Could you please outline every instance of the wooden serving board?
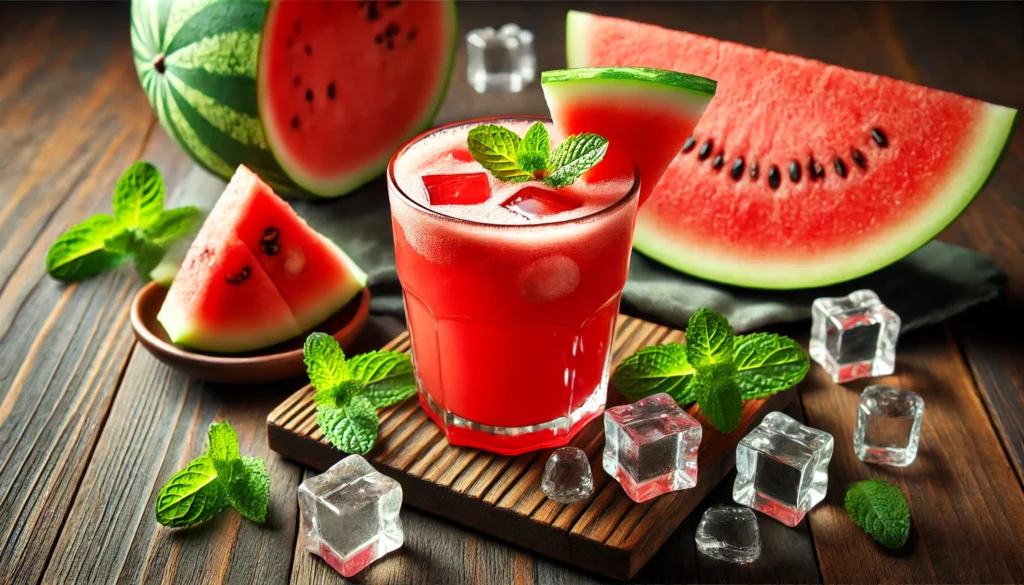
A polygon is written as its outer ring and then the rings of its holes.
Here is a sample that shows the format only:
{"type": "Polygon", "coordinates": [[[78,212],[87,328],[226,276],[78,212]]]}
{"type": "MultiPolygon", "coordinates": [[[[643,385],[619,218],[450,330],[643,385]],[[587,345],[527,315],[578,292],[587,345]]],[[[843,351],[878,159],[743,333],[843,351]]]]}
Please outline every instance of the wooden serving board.
{"type": "MultiPolygon", "coordinates": [[[[545,497],[541,489],[541,474],[551,449],[512,457],[450,445],[442,432],[422,410],[417,400],[411,400],[382,411],[378,442],[367,458],[379,471],[396,479],[403,487],[405,503],[561,561],[617,579],[632,578],[695,507],[716,486],[734,465],[735,447],[741,437],[770,411],[782,410],[794,395],[794,388],[766,399],[746,402],[740,427],[725,436],[706,423],[698,461],[698,482],[694,488],[658,497],[641,505],[631,501],[618,484],[603,471],[601,462],[604,439],[602,418],[598,417],[579,432],[572,443],[587,452],[594,474],[594,496],[584,502],[564,506],[545,497]]],[[[312,388],[307,386],[287,399],[267,416],[269,446],[284,456],[317,470],[325,470],[345,455],[327,443],[316,423],[312,388]]],[[[682,332],[620,314],[613,347],[613,365],[643,347],[685,339],[682,332]]],[[[383,348],[408,352],[410,348],[408,333],[403,333],[383,348]]],[[[624,401],[614,389],[609,389],[609,406],[624,401]]],[[[688,411],[704,423],[695,405],[688,411]]]]}

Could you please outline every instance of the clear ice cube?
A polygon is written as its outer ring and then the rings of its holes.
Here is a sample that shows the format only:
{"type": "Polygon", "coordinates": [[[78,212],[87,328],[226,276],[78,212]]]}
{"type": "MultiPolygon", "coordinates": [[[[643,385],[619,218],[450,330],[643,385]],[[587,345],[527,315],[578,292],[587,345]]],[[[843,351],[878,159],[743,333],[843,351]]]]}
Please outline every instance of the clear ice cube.
{"type": "Polygon", "coordinates": [[[683,411],[668,394],[660,393],[632,403],[606,409],[604,422],[606,439],[603,455],[603,469],[618,481],[631,499],[639,503],[669,492],[691,488],[696,484],[698,448],[702,437],[702,429],[700,423],[683,411]]]}
{"type": "Polygon", "coordinates": [[[789,526],[796,526],[810,509],[822,501],[826,493],[828,477],[827,470],[833,451],[833,437],[828,433],[805,426],[781,412],[770,412],[760,424],[741,440],[736,449],[736,465],[737,473],[733,493],[734,501],[770,516],[789,526]]]}
{"type": "Polygon", "coordinates": [[[575,198],[553,191],[536,187],[529,186],[521,189],[502,204],[507,209],[528,219],[535,219],[576,209],[582,206],[583,202],[575,198]]]}
{"type": "Polygon", "coordinates": [[[756,516],[750,509],[723,505],[717,505],[708,509],[703,515],[697,530],[695,539],[699,550],[704,554],[719,560],[740,564],[750,563],[758,559],[761,552],[761,544],[756,516]]]}
{"type": "Polygon", "coordinates": [[[845,297],[819,298],[814,301],[812,307],[812,328],[809,348],[811,357],[824,368],[835,382],[842,383],[864,377],[889,375],[894,371],[896,343],[901,323],[900,318],[883,304],[875,293],[869,290],[858,290],[845,297]]]}
{"type": "Polygon", "coordinates": [[[301,544],[308,551],[319,556],[345,577],[351,577],[377,559],[401,546],[404,538],[399,513],[402,501],[402,489],[396,481],[379,473],[360,455],[350,455],[320,475],[305,480],[297,489],[301,518],[301,544]]]}
{"type": "Polygon", "coordinates": [[[917,455],[924,405],[923,399],[915,393],[883,385],[872,385],[864,389],[858,402],[857,419],[854,437],[855,452],[861,461],[900,467],[910,465],[917,455]]]}
{"type": "Polygon", "coordinates": [[[560,503],[569,504],[581,501],[590,497],[593,491],[593,474],[586,453],[579,448],[571,447],[563,447],[554,451],[546,462],[542,479],[542,490],[547,497],[560,503]]]}
{"type": "Polygon", "coordinates": [[[533,44],[533,33],[510,22],[497,30],[491,27],[470,30],[466,36],[467,68],[467,78],[470,85],[479,93],[495,91],[502,92],[519,92],[536,77],[536,60],[533,44]]]}

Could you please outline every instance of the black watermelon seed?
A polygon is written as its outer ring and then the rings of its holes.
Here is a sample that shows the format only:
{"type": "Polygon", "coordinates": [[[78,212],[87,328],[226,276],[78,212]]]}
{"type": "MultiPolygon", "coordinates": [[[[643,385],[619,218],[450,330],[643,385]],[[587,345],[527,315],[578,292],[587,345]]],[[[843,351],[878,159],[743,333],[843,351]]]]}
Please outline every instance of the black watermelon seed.
{"type": "Polygon", "coordinates": [[[267,243],[277,243],[279,236],[279,229],[272,227],[267,227],[262,236],[262,242],[267,243]]]}
{"type": "Polygon", "coordinates": [[[301,83],[301,77],[298,75],[296,75],[293,80],[293,86],[299,86],[301,83]]]}
{"type": "Polygon", "coordinates": [[[367,17],[368,21],[374,21],[379,18],[379,14],[376,0],[369,0],[368,4],[367,17]]]}
{"type": "Polygon", "coordinates": [[[710,156],[713,145],[712,141],[709,140],[702,145],[698,152],[698,156],[700,160],[705,160],[710,156]]]}
{"type": "Polygon", "coordinates": [[[684,143],[682,147],[682,152],[685,153],[690,152],[694,148],[695,144],[695,139],[691,134],[684,143]]]}
{"type": "Polygon", "coordinates": [[[789,175],[793,183],[798,183],[801,177],[801,171],[799,163],[796,161],[791,161],[789,168],[789,175]]]}
{"type": "Polygon", "coordinates": [[[305,98],[307,102],[312,102],[314,97],[312,89],[308,88],[307,87],[305,94],[305,98]]]}
{"type": "Polygon", "coordinates": [[[298,115],[295,115],[291,121],[291,125],[293,129],[298,129],[300,126],[300,119],[298,115]]]}
{"type": "Polygon", "coordinates": [[[853,149],[851,154],[854,161],[860,168],[865,169],[867,168],[867,164],[866,159],[861,151],[853,149]]]}
{"type": "Polygon", "coordinates": [[[158,73],[163,74],[166,70],[165,57],[163,53],[158,53],[154,58],[152,63],[154,68],[158,73]]]}
{"type": "Polygon", "coordinates": [[[735,180],[739,180],[743,173],[744,167],[744,160],[742,157],[738,157],[734,162],[731,171],[730,176],[735,180]]]}
{"type": "Polygon", "coordinates": [[[751,179],[755,181],[758,177],[759,173],[759,167],[756,161],[750,164],[749,175],[751,179]]]}
{"type": "Polygon", "coordinates": [[[881,129],[875,128],[871,130],[871,135],[874,140],[880,147],[884,148],[888,146],[888,142],[886,136],[881,129]]]}
{"type": "Polygon", "coordinates": [[[386,4],[387,6],[392,7],[396,7],[402,4],[402,0],[389,0],[386,4]]]}
{"type": "Polygon", "coordinates": [[[268,256],[275,256],[279,254],[280,250],[279,244],[275,243],[263,243],[262,247],[264,254],[268,256]]]}
{"type": "Polygon", "coordinates": [[[311,55],[312,50],[310,45],[306,44],[304,48],[305,53],[307,56],[311,55]]]}
{"type": "Polygon", "coordinates": [[[813,157],[810,157],[808,164],[808,172],[811,180],[816,180],[824,177],[824,170],[823,166],[817,163],[813,157]]]}
{"type": "Polygon", "coordinates": [[[378,33],[375,37],[375,41],[378,45],[379,44],[383,43],[384,39],[383,35],[378,33]]]}
{"type": "Polygon", "coordinates": [[[332,81],[328,84],[327,89],[327,98],[333,100],[336,94],[336,89],[335,82],[332,81]]]}
{"type": "Polygon", "coordinates": [[[837,156],[834,161],[834,167],[838,175],[842,178],[846,178],[847,174],[846,166],[842,159],[837,156]]]}
{"type": "Polygon", "coordinates": [[[249,277],[251,273],[249,267],[243,267],[241,271],[237,274],[233,275],[225,275],[225,281],[232,285],[239,285],[246,281],[249,277]]]}
{"type": "Polygon", "coordinates": [[[723,166],[724,162],[724,157],[722,153],[717,154],[712,161],[712,166],[715,170],[719,169],[723,166]]]}
{"type": "Polygon", "coordinates": [[[777,189],[780,184],[780,173],[778,167],[774,165],[772,165],[768,173],[768,183],[772,189],[777,189]]]}
{"type": "Polygon", "coordinates": [[[393,36],[399,32],[399,27],[396,23],[392,22],[386,27],[385,32],[385,36],[393,36]]]}

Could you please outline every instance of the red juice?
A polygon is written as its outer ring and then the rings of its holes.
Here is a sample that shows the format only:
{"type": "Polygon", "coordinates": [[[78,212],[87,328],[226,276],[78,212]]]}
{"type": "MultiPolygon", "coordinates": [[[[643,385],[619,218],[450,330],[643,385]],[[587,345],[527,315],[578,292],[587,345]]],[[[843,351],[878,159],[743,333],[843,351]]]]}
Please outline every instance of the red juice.
{"type": "Polygon", "coordinates": [[[435,130],[416,138],[394,156],[387,172],[399,277],[402,284],[422,405],[453,443],[509,454],[562,445],[604,409],[613,331],[627,271],[638,198],[639,178],[634,174],[589,183],[580,178],[571,186],[555,190],[538,181],[503,184],[488,173],[486,186],[477,175],[485,170],[466,155],[466,135],[471,127],[487,123],[504,125],[522,136],[535,118],[473,120],[435,130]]]}

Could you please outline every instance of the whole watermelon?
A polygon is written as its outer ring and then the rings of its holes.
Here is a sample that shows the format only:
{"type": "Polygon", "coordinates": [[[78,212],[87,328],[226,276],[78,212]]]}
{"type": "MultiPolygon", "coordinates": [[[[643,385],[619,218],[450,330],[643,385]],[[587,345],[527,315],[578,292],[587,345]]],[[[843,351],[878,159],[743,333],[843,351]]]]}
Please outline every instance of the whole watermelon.
{"type": "Polygon", "coordinates": [[[454,56],[457,28],[453,1],[379,1],[132,0],[131,35],[134,60],[141,83],[163,127],[199,165],[227,179],[240,163],[248,165],[282,194],[334,197],[346,194],[381,173],[392,153],[406,140],[429,126],[446,90],[454,56]]]}

